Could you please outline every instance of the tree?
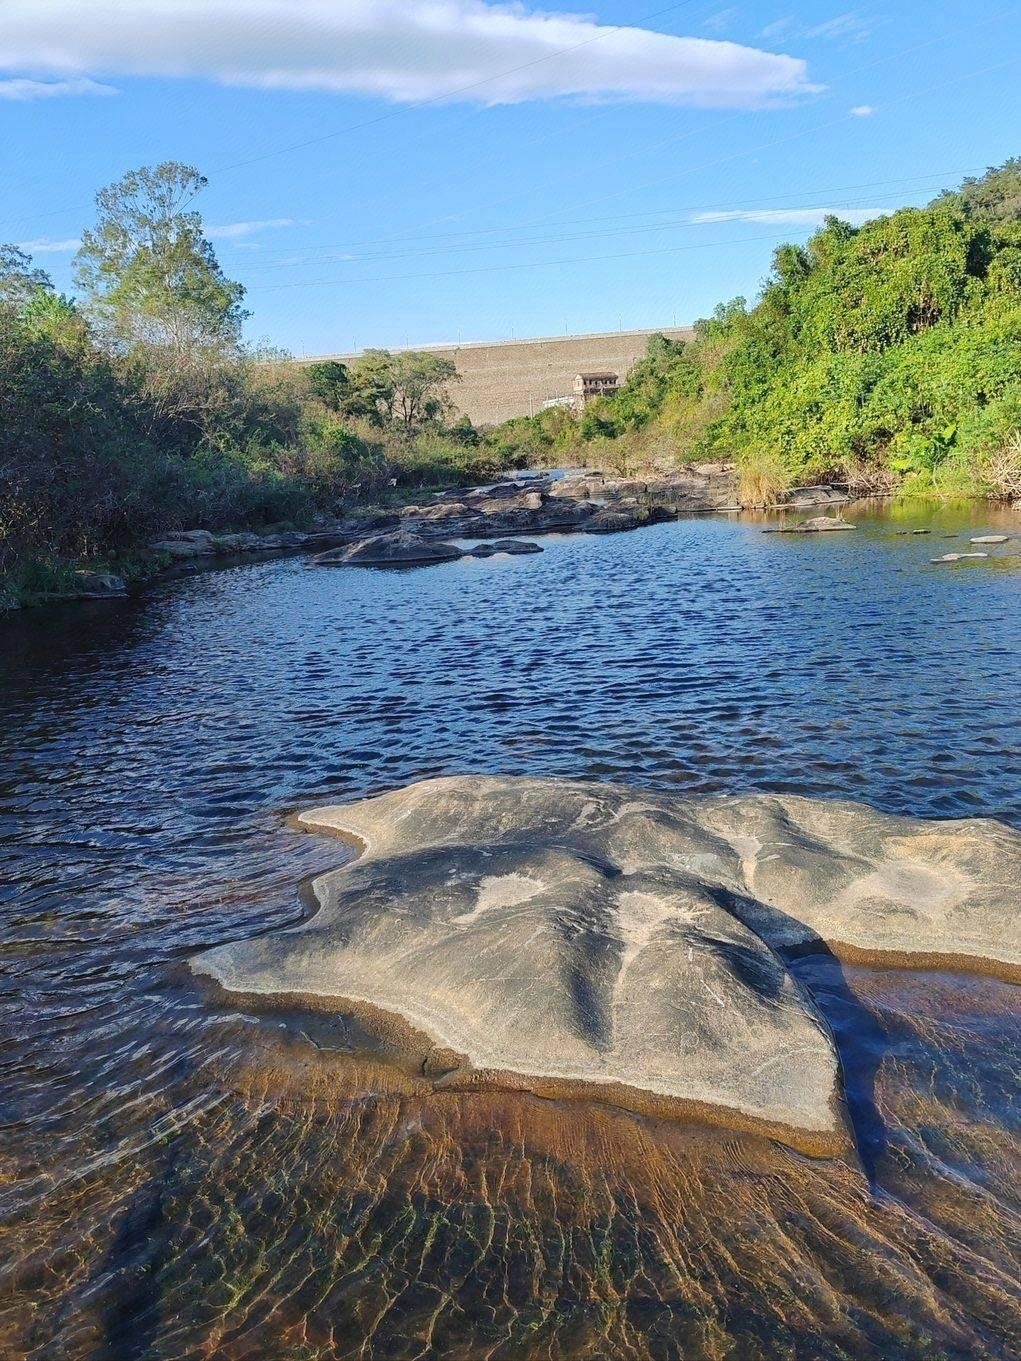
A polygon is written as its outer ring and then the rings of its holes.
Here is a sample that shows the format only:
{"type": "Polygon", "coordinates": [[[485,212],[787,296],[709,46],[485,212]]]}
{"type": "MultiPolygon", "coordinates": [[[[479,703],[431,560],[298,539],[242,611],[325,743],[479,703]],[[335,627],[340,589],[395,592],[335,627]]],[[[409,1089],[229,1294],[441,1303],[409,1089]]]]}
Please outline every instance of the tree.
{"type": "Polygon", "coordinates": [[[968,216],[982,221],[997,222],[1017,222],[1021,217],[1021,158],[1011,158],[999,167],[991,168],[980,178],[968,177],[959,191],[948,191],[937,198],[932,205],[961,209],[968,216]]]}
{"type": "Polygon", "coordinates": [[[453,361],[424,352],[402,352],[394,357],[393,366],[396,410],[408,431],[423,422],[439,420],[451,405],[446,386],[457,378],[457,370],[453,361]]]}
{"type": "Polygon", "coordinates": [[[52,283],[49,276],[44,270],[34,267],[31,256],[14,244],[0,244],[0,302],[20,311],[38,295],[52,291],[52,283]]]}
{"type": "Polygon", "coordinates": [[[75,261],[76,281],[116,343],[122,346],[139,343],[164,347],[182,353],[197,349],[236,347],[245,313],[242,307],[244,288],[226,277],[203,230],[201,215],[190,207],[208,182],[197,170],[174,161],[133,171],[97,194],[98,220],[95,227],[85,233],[75,261]]]}
{"type": "Polygon", "coordinates": [[[311,365],[308,370],[309,391],[330,410],[336,412],[342,412],[351,395],[351,381],[347,366],[337,361],[323,361],[311,365]]]}
{"type": "Polygon", "coordinates": [[[409,432],[421,424],[439,420],[451,406],[446,386],[458,377],[453,361],[425,352],[406,351],[395,354],[384,350],[368,350],[353,363],[350,372],[350,389],[340,409],[350,416],[363,416],[382,428],[398,424],[409,432]]]}

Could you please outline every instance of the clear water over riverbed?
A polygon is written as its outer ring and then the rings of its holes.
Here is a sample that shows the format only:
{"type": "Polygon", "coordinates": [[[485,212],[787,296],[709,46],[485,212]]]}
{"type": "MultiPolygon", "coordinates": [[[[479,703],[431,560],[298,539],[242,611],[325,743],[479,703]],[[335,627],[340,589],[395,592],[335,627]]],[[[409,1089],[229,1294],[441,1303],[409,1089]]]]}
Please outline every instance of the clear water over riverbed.
{"type": "Polygon", "coordinates": [[[477,771],[617,779],[679,792],[777,790],[858,800],[925,817],[995,816],[1021,828],[1021,537],[959,565],[929,564],[982,531],[1021,534],[1021,514],[981,507],[853,510],[857,533],[765,536],[756,520],[700,518],[609,537],[544,538],[542,555],[457,562],[408,572],[315,569],[299,557],[166,579],[142,598],[25,613],[0,625],[0,1357],[54,1358],[539,1358],[1010,1357],[1021,1353],[1017,990],[997,981],[801,964],[841,1043],[873,1183],[851,1164],[814,1162],[760,1139],[649,1121],[604,1107],[493,1093],[415,1102],[383,1090],[371,1100],[352,1060],[316,1047],[317,1029],[210,1004],[181,965],[194,950],[300,917],[299,880],[342,859],[341,848],[286,828],[290,808],[360,797],[425,776],[477,771]]]}

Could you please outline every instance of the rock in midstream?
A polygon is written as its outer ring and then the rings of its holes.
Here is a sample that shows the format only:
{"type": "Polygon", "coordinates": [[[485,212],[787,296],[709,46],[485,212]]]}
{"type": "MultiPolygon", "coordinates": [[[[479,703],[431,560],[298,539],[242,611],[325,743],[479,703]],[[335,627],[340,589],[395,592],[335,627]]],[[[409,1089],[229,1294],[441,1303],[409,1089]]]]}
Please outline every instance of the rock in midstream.
{"type": "Polygon", "coordinates": [[[821,516],[809,519],[795,525],[785,525],[769,527],[762,532],[768,533],[814,533],[840,531],[851,531],[856,529],[856,525],[847,521],[839,514],[832,516],[821,516]]]}
{"type": "Polygon", "coordinates": [[[406,566],[425,565],[457,559],[463,556],[462,550],[451,544],[423,537],[405,529],[400,529],[358,540],[345,547],[329,550],[312,558],[312,563],[321,566],[406,566]]]}
{"type": "Polygon", "coordinates": [[[991,821],[926,822],[882,814],[862,806],[781,796],[674,798],[620,786],[536,778],[458,777],[427,781],[350,806],[317,809],[299,817],[303,827],[352,839],[363,849],[360,860],[314,880],[318,912],[302,925],[207,951],[192,966],[231,992],[272,998],[328,998],[389,1016],[452,1057],[444,1085],[492,1083],[552,1094],[568,1088],[592,1092],[620,1104],[661,1113],[686,1108],[732,1123],[777,1132],[814,1151],[844,1142],[836,1048],[821,1015],[787,970],[783,955],[813,949],[904,965],[960,964],[1021,976],[1021,943],[1016,906],[1021,876],[1021,835],[991,821]]]}

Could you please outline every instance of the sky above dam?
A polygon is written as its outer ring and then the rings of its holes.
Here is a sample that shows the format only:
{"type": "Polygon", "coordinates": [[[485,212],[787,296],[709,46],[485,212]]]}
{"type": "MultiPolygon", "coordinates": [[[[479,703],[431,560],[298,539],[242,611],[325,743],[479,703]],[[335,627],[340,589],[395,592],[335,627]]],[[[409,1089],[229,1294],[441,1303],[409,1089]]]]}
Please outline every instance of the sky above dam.
{"type": "Polygon", "coordinates": [[[199,206],[226,271],[248,289],[249,335],[304,354],[393,346],[684,325],[733,295],[755,296],[781,240],[802,240],[831,212],[858,222],[905,204],[923,204],[941,189],[1021,151],[1021,8],[1011,0],[685,0],[671,4],[633,0],[499,4],[475,0],[77,0],[4,0],[0,8],[0,240],[19,243],[68,291],[79,234],[93,220],[95,191],[132,168],[171,159],[193,164],[210,179],[199,206]]]}

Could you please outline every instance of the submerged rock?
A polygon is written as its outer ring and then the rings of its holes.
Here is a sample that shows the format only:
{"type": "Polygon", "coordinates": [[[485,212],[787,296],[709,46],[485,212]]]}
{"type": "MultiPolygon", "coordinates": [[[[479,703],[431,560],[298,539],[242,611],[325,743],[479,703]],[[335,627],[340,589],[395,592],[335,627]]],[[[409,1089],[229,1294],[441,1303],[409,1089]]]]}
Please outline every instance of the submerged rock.
{"type": "Polygon", "coordinates": [[[402,529],[393,532],[375,535],[354,542],[344,547],[327,551],[312,558],[312,564],[323,566],[347,565],[358,566],[399,566],[424,565],[457,559],[463,556],[462,550],[451,544],[426,538],[402,529]]]}
{"type": "Polygon", "coordinates": [[[539,544],[529,541],[513,539],[501,539],[486,543],[482,543],[473,547],[468,551],[471,556],[482,558],[494,556],[499,554],[516,555],[524,555],[540,553],[544,550],[539,544]]]}
{"type": "Polygon", "coordinates": [[[767,533],[812,533],[836,531],[849,531],[857,529],[855,524],[845,521],[839,513],[834,516],[822,516],[813,518],[796,525],[770,527],[763,531],[767,533]]]}
{"type": "Polygon", "coordinates": [[[832,486],[816,485],[792,488],[786,495],[784,505],[793,508],[806,508],[815,506],[843,504],[851,500],[846,490],[832,486]]]}
{"type": "Polygon", "coordinates": [[[786,797],[678,798],[607,785],[555,780],[469,777],[434,780],[347,807],[317,809],[300,817],[304,827],[353,839],[364,848],[360,861],[314,881],[319,912],[301,926],[206,952],[192,966],[231,992],[275,998],[328,998],[419,1036],[443,1053],[444,1085],[491,1083],[537,1091],[590,1090],[620,1104],[664,1113],[678,1106],[714,1113],[725,1122],[782,1132],[807,1148],[831,1146],[843,1139],[836,1051],[820,1014],[788,973],[783,954],[820,948],[841,956],[924,966],[948,962],[1021,975],[1021,942],[1016,905],[1021,879],[1021,836],[990,821],[929,823],[884,815],[856,805],[786,797]]]}
{"type": "Polygon", "coordinates": [[[493,540],[492,546],[497,552],[518,555],[540,553],[544,551],[541,545],[528,540],[506,539],[493,540]]]}

